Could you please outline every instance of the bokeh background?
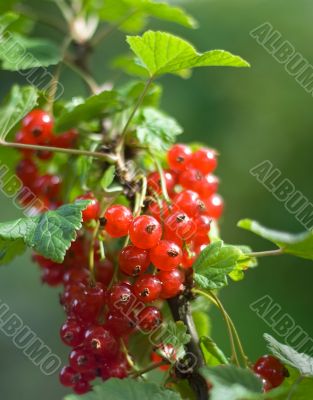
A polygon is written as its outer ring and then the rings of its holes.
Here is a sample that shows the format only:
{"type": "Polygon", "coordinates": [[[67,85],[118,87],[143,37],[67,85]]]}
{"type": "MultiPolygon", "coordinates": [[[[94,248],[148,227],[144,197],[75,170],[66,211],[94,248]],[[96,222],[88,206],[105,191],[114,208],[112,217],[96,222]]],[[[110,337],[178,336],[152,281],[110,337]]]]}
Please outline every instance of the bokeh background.
{"type": "MultiPolygon", "coordinates": [[[[278,229],[297,232],[304,230],[297,221],[248,171],[266,158],[280,169],[283,177],[289,178],[301,192],[313,202],[313,187],[311,183],[313,139],[313,98],[289,75],[280,64],[250,37],[249,32],[267,20],[306,58],[313,63],[312,38],[313,3],[309,0],[212,0],[182,2],[183,6],[199,20],[200,29],[193,31],[154,21],[150,26],[179,34],[193,42],[200,51],[216,48],[226,49],[247,59],[252,65],[251,69],[228,69],[216,68],[196,70],[191,79],[184,81],[172,76],[161,80],[165,88],[161,108],[176,117],[185,129],[184,141],[201,141],[218,149],[220,153],[220,164],[217,172],[221,179],[221,192],[226,201],[226,210],[221,226],[223,239],[230,243],[250,244],[256,251],[272,248],[270,244],[236,227],[236,222],[241,218],[250,217],[278,229]]],[[[263,332],[274,332],[248,308],[250,303],[267,294],[271,296],[309,335],[313,335],[312,298],[313,266],[311,262],[290,257],[261,259],[257,269],[248,273],[242,282],[232,284],[220,294],[236,324],[246,349],[252,360],[266,351],[262,337],[263,332]]],[[[12,264],[0,269],[0,298],[32,328],[56,354],[66,360],[67,349],[60,343],[58,332],[64,316],[58,302],[58,290],[41,286],[37,267],[30,262],[29,254],[15,260],[12,264]]],[[[61,399],[66,392],[57,384],[57,375],[46,377],[0,332],[0,398],[8,400],[61,399]]],[[[93,58],[93,70],[99,82],[115,77],[117,72],[107,68],[108,60],[126,48],[123,34],[116,33],[98,49],[93,58]]],[[[65,98],[84,93],[84,86],[72,73],[65,70],[62,79],[66,89],[65,98]]],[[[21,215],[1,193],[0,221],[14,219],[21,215]]],[[[213,335],[220,345],[228,346],[221,317],[213,312],[213,335]]],[[[0,92],[2,98],[14,82],[24,82],[17,74],[0,72],[1,81],[0,92]]],[[[55,10],[48,2],[28,0],[26,5],[51,13],[55,10]]],[[[57,42],[62,39],[52,30],[39,25],[36,32],[54,38],[57,42]]]]}

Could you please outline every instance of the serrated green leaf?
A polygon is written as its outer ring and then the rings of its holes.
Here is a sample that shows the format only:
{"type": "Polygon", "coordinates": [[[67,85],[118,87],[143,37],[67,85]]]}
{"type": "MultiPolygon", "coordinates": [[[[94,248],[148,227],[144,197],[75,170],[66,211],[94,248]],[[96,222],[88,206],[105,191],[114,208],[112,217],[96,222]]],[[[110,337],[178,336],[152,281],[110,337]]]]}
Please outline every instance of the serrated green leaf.
{"type": "Polygon", "coordinates": [[[129,75],[142,78],[148,78],[149,74],[147,70],[142,66],[137,64],[134,59],[132,55],[131,54],[129,55],[121,55],[117,57],[112,61],[111,65],[114,69],[118,69],[121,70],[129,75]]]}
{"type": "MultiPolygon", "coordinates": [[[[176,352],[176,356],[177,360],[185,355],[185,351],[184,346],[190,341],[191,337],[187,332],[187,328],[182,321],[175,322],[170,321],[162,326],[162,344],[167,345],[172,345],[176,352]]],[[[156,332],[158,343],[160,340],[160,332],[156,332]]]]}
{"type": "Polygon", "coordinates": [[[12,247],[16,245],[18,249],[22,250],[21,240],[26,245],[45,257],[59,263],[63,261],[66,252],[76,237],[76,231],[81,228],[82,212],[90,201],[81,200],[72,204],[64,205],[54,211],[49,211],[39,216],[26,218],[21,218],[15,221],[0,223],[0,241],[1,248],[0,252],[2,256],[0,263],[5,263],[12,258],[13,254],[12,247]]]}
{"type": "Polygon", "coordinates": [[[37,103],[38,96],[37,92],[35,88],[31,86],[21,87],[14,85],[4,105],[1,106],[0,111],[0,138],[4,140],[8,133],[21,121],[23,117],[33,109],[37,103]]]}
{"type": "Polygon", "coordinates": [[[268,334],[264,334],[264,337],[268,344],[268,347],[272,354],[279,358],[284,364],[287,364],[296,369],[304,376],[313,377],[313,358],[306,354],[298,352],[291,347],[283,344],[279,342],[270,335],[268,334]]]}
{"type": "Polygon", "coordinates": [[[112,183],[114,179],[116,170],[114,165],[112,166],[110,166],[104,173],[102,178],[100,182],[100,184],[103,190],[106,190],[112,183]]]}
{"type": "Polygon", "coordinates": [[[280,247],[284,253],[293,255],[302,258],[313,260],[313,231],[294,234],[273,230],[265,227],[255,221],[249,219],[245,219],[238,222],[238,226],[242,228],[250,231],[256,234],[261,237],[270,241],[280,247]]]}
{"type": "Polygon", "coordinates": [[[118,28],[124,32],[133,33],[141,32],[149,21],[149,17],[152,17],[182,25],[189,28],[195,28],[197,25],[196,20],[179,7],[170,5],[164,2],[148,0],[106,0],[105,2],[101,1],[93,5],[93,10],[99,15],[102,20],[118,24],[118,28]]]}
{"type": "Polygon", "coordinates": [[[202,54],[197,52],[193,46],[188,42],[174,35],[164,32],[147,31],[141,36],[128,36],[127,41],[131,49],[138,58],[139,65],[147,69],[151,77],[156,77],[168,73],[175,74],[181,71],[195,67],[216,66],[249,67],[249,64],[241,58],[223,50],[214,50],[206,52],[202,54]]]}
{"type": "Polygon", "coordinates": [[[151,107],[147,107],[142,109],[137,117],[135,122],[137,126],[135,132],[135,136],[140,144],[146,146],[155,151],[161,151],[166,150],[176,141],[176,136],[180,135],[183,131],[179,124],[172,118],[163,113],[158,110],[151,107]]]}
{"type": "Polygon", "coordinates": [[[4,240],[0,237],[0,265],[5,265],[9,263],[13,259],[17,256],[18,256],[24,253],[26,249],[26,246],[23,240],[21,239],[10,241],[12,240],[4,240]]]}
{"type": "Polygon", "coordinates": [[[99,385],[93,387],[93,391],[83,395],[69,395],[65,397],[65,400],[144,400],[148,399],[163,400],[180,400],[181,398],[177,393],[163,388],[153,383],[145,382],[140,382],[133,379],[124,379],[122,380],[113,378],[99,385]]]}
{"type": "Polygon", "coordinates": [[[204,367],[199,370],[201,374],[212,383],[213,387],[210,391],[210,400],[260,400],[268,398],[274,399],[275,397],[285,391],[280,389],[268,392],[269,393],[262,393],[262,382],[251,370],[237,367],[233,365],[221,365],[216,367],[204,367]]]}
{"type": "Polygon", "coordinates": [[[0,59],[2,62],[2,69],[6,70],[15,71],[41,67],[46,67],[57,64],[61,59],[61,55],[59,47],[52,42],[46,39],[27,38],[16,33],[7,32],[0,42],[0,59]]]}
{"type": "Polygon", "coordinates": [[[79,100],[76,105],[71,102],[69,107],[65,107],[61,113],[56,120],[55,125],[55,132],[62,132],[74,127],[76,127],[82,122],[86,122],[91,120],[94,118],[100,118],[106,114],[120,109],[121,106],[118,99],[118,95],[116,91],[103,91],[102,93],[91,96],[84,101],[79,100]]]}
{"type": "Polygon", "coordinates": [[[203,353],[207,365],[214,366],[221,364],[229,364],[229,362],[227,358],[223,352],[212,339],[212,338],[206,336],[202,336],[201,338],[200,336],[200,346],[203,353]]]}
{"type": "Polygon", "coordinates": [[[194,278],[197,284],[203,289],[210,290],[220,288],[227,285],[227,275],[235,269],[238,260],[244,255],[238,246],[224,245],[223,240],[217,240],[209,245],[202,251],[194,264],[193,268],[195,272],[194,278]]]}

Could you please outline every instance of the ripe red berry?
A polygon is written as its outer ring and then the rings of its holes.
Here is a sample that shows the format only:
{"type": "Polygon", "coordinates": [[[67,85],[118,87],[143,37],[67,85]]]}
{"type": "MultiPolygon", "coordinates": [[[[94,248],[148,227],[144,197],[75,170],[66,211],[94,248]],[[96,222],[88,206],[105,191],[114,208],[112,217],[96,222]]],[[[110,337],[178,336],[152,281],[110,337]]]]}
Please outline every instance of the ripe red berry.
{"type": "Polygon", "coordinates": [[[183,252],[182,264],[181,265],[184,269],[188,269],[192,267],[196,259],[196,255],[195,252],[190,250],[184,249],[183,252]]]}
{"type": "Polygon", "coordinates": [[[89,382],[83,379],[81,379],[74,385],[73,389],[76,394],[81,395],[86,393],[90,391],[91,390],[91,386],[89,382]]]}
{"type": "Polygon", "coordinates": [[[194,152],[191,157],[189,163],[191,167],[196,169],[200,171],[200,172],[204,174],[208,174],[213,172],[217,166],[217,155],[215,151],[211,149],[203,148],[194,152]]]}
{"type": "Polygon", "coordinates": [[[46,142],[52,136],[53,122],[51,115],[40,109],[35,109],[28,114],[22,121],[23,130],[32,135],[36,140],[36,142],[41,144],[46,142]]]}
{"type": "Polygon", "coordinates": [[[129,276],[137,277],[138,276],[145,272],[149,265],[150,261],[149,253],[147,250],[138,248],[130,245],[126,247],[120,252],[119,257],[119,266],[122,272],[129,276]]]}
{"type": "Polygon", "coordinates": [[[23,185],[31,187],[33,183],[36,179],[38,175],[38,169],[35,163],[30,159],[25,158],[21,160],[20,161],[16,168],[16,172],[18,177],[20,178],[23,183],[23,185]]]}
{"type": "Polygon", "coordinates": [[[111,312],[112,311],[122,311],[127,312],[132,307],[135,302],[135,297],[133,294],[130,286],[121,283],[117,283],[119,284],[114,285],[111,289],[107,296],[107,304],[111,312]]]}
{"type": "Polygon", "coordinates": [[[92,193],[87,193],[87,194],[77,197],[77,200],[90,200],[90,202],[88,206],[82,211],[83,221],[86,222],[91,220],[96,219],[99,217],[100,210],[100,206],[99,202],[94,196],[92,193]]]}
{"type": "Polygon", "coordinates": [[[205,202],[206,211],[205,212],[206,214],[215,219],[219,219],[221,216],[223,212],[224,204],[222,197],[218,194],[214,194],[208,198],[205,202]]]}
{"type": "Polygon", "coordinates": [[[84,328],[81,323],[76,322],[78,321],[72,320],[67,320],[62,326],[60,330],[60,335],[63,342],[65,344],[69,346],[74,347],[78,346],[83,342],[84,336],[84,328]]]}
{"type": "Polygon", "coordinates": [[[61,189],[61,181],[60,177],[56,175],[46,174],[45,175],[39,176],[37,177],[33,183],[33,184],[32,188],[35,194],[40,197],[42,196],[46,197],[50,200],[54,200],[57,199],[61,189]]]}
{"type": "Polygon", "coordinates": [[[191,240],[195,234],[197,229],[195,224],[191,218],[189,218],[187,214],[183,212],[176,211],[170,214],[166,219],[164,223],[164,236],[166,239],[176,241],[174,238],[175,236],[182,240],[191,240]]]}
{"type": "Polygon", "coordinates": [[[117,342],[111,332],[107,329],[101,326],[92,326],[86,331],[85,336],[85,344],[86,348],[90,350],[93,354],[98,355],[112,356],[116,354],[118,350],[118,346],[117,342]]]}
{"type": "Polygon", "coordinates": [[[269,355],[265,355],[257,360],[253,368],[254,372],[269,381],[273,388],[277,387],[283,383],[285,377],[289,375],[288,371],[282,363],[276,357],[269,355]]]}
{"type": "Polygon", "coordinates": [[[144,308],[138,315],[138,320],[139,328],[145,332],[151,332],[155,329],[161,324],[162,320],[162,315],[159,309],[155,307],[151,306],[144,308]]]}
{"type": "Polygon", "coordinates": [[[129,365],[125,358],[120,355],[112,360],[110,360],[106,359],[101,365],[101,370],[100,375],[103,380],[106,380],[110,378],[117,378],[122,379],[127,377],[128,369],[129,369],[129,365]]]}
{"type": "Polygon", "coordinates": [[[44,268],[42,271],[41,278],[42,282],[48,285],[53,287],[57,286],[61,284],[63,280],[64,270],[64,268],[62,264],[55,264],[54,268],[44,268]]]}
{"type": "MultiPolygon", "coordinates": [[[[148,188],[151,193],[161,194],[162,192],[161,181],[160,174],[157,172],[152,172],[148,177],[147,184],[148,182],[148,188]]],[[[177,182],[177,178],[175,173],[169,170],[165,170],[163,174],[166,183],[167,193],[171,195],[177,182]]]]}
{"type": "Polygon", "coordinates": [[[113,262],[106,258],[103,260],[97,260],[95,263],[95,273],[96,279],[97,281],[102,283],[105,287],[109,285],[113,277],[114,273],[114,266],[113,262]]]}
{"type": "Polygon", "coordinates": [[[150,250],[150,258],[152,263],[159,269],[165,271],[169,271],[177,267],[181,263],[182,259],[182,250],[176,243],[165,240],[161,240],[157,246],[150,250]]]}
{"type": "Polygon", "coordinates": [[[65,148],[70,148],[74,146],[76,139],[77,141],[78,134],[75,130],[71,130],[62,134],[53,136],[52,141],[52,145],[56,147],[65,148]]]}
{"type": "Polygon", "coordinates": [[[77,349],[72,350],[69,356],[69,362],[71,367],[78,372],[88,372],[88,370],[93,369],[96,365],[96,361],[94,355],[85,349],[81,348],[77,349]]]}
{"type": "Polygon", "coordinates": [[[112,312],[107,315],[106,327],[107,327],[112,333],[118,337],[127,336],[131,334],[134,330],[136,326],[136,319],[133,313],[129,312],[125,313],[125,314],[117,312],[112,312]]]}
{"type": "Polygon", "coordinates": [[[179,182],[185,189],[189,189],[198,193],[202,198],[208,197],[218,190],[218,184],[219,183],[218,178],[213,175],[206,175],[202,174],[199,170],[193,169],[186,169],[180,176],[179,182]]]}
{"type": "Polygon", "coordinates": [[[142,302],[147,303],[152,302],[159,298],[162,289],[162,285],[160,281],[157,277],[150,274],[145,274],[137,279],[137,280],[134,284],[133,291],[134,293],[142,302]]]}
{"type": "Polygon", "coordinates": [[[183,171],[186,167],[190,159],[192,153],[190,148],[187,146],[180,144],[176,144],[169,150],[168,155],[168,163],[171,169],[178,172],[183,171]]]}
{"type": "Polygon", "coordinates": [[[112,237],[116,238],[126,236],[128,233],[130,225],[133,219],[133,216],[130,210],[126,207],[122,205],[113,205],[108,208],[104,215],[106,221],[105,225],[105,229],[108,234],[112,237]]]}
{"type": "Polygon", "coordinates": [[[59,377],[60,382],[63,386],[70,387],[74,386],[80,379],[81,377],[80,373],[79,373],[69,366],[64,366],[60,372],[59,377]]]}
{"type": "Polygon", "coordinates": [[[173,269],[175,270],[167,271],[161,271],[156,275],[161,282],[162,284],[162,288],[160,296],[160,298],[164,299],[168,299],[174,297],[180,292],[181,292],[183,288],[184,276],[183,272],[182,272],[177,269],[173,269]]]}
{"type": "Polygon", "coordinates": [[[131,224],[129,232],[130,238],[133,244],[137,247],[143,249],[149,249],[157,245],[161,238],[162,234],[162,229],[160,224],[154,217],[146,215],[142,215],[135,218],[131,224]]]}
{"type": "Polygon", "coordinates": [[[196,215],[201,211],[205,209],[205,205],[204,204],[200,199],[198,193],[195,192],[191,190],[185,190],[180,193],[179,193],[174,197],[173,202],[174,203],[177,210],[178,211],[182,211],[186,213],[189,217],[192,217],[196,215]]]}
{"type": "Polygon", "coordinates": [[[197,228],[197,235],[202,236],[207,236],[210,230],[211,222],[211,217],[210,217],[206,215],[201,215],[199,216],[198,216],[196,220],[195,220],[197,228]]]}

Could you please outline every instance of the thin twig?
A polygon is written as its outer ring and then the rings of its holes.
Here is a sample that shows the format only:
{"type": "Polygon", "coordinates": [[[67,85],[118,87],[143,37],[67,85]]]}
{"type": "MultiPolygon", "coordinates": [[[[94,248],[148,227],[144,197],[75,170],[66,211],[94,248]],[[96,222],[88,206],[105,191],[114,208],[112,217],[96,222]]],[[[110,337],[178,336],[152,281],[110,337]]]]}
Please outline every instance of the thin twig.
{"type": "Polygon", "coordinates": [[[265,251],[257,252],[245,253],[246,256],[251,257],[260,257],[271,256],[275,256],[282,255],[284,252],[282,248],[280,248],[278,249],[265,251]]]}

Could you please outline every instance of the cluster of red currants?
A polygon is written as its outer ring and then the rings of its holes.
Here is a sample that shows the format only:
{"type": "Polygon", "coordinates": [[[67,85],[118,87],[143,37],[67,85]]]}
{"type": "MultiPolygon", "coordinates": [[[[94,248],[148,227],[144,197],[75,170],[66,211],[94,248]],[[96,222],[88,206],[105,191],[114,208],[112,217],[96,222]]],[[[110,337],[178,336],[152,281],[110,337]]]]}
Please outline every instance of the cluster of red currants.
{"type": "MultiPolygon", "coordinates": [[[[48,161],[53,157],[53,152],[45,150],[36,150],[21,148],[22,158],[16,168],[17,175],[21,180],[24,186],[28,187],[36,197],[40,199],[46,208],[53,209],[60,205],[60,198],[61,180],[59,176],[52,174],[48,174],[40,175],[38,166],[35,160],[48,161]]],[[[74,146],[77,138],[77,133],[74,129],[59,135],[53,134],[53,118],[46,112],[40,109],[36,109],[31,112],[23,119],[21,129],[16,135],[16,143],[31,145],[45,146],[46,145],[61,148],[69,148],[74,146]]],[[[20,201],[29,202],[29,195],[20,201]]]]}
{"type": "Polygon", "coordinates": [[[285,366],[275,357],[270,355],[266,355],[259,358],[253,367],[253,371],[259,376],[263,383],[263,390],[266,392],[281,385],[285,378],[289,376],[289,373],[285,366]]]}

